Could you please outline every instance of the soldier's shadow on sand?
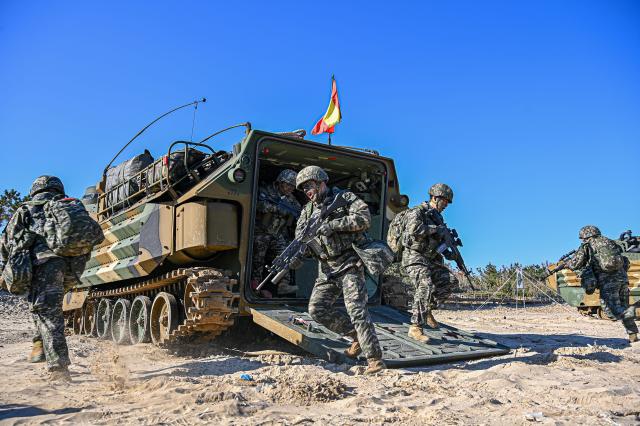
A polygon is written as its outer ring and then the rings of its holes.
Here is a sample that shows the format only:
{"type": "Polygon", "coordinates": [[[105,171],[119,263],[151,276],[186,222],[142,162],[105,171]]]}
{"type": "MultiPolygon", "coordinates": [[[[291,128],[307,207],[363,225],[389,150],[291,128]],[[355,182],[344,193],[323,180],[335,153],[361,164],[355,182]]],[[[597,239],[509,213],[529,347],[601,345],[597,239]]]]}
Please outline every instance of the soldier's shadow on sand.
{"type": "MultiPolygon", "coordinates": [[[[45,415],[62,415],[76,413],[91,407],[75,408],[64,408],[53,410],[46,410],[35,406],[16,404],[7,404],[5,405],[0,405],[0,421],[15,418],[28,418],[45,415]]],[[[38,419],[28,419],[31,421],[35,421],[38,419]]]]}

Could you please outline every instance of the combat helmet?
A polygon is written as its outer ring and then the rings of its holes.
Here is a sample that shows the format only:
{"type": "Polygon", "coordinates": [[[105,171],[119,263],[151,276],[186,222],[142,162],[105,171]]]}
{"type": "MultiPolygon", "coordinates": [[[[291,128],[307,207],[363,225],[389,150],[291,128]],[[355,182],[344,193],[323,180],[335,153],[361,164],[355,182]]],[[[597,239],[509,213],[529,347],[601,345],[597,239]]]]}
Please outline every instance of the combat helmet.
{"type": "Polygon", "coordinates": [[[326,172],[321,168],[317,166],[307,166],[298,173],[296,177],[296,188],[301,189],[302,184],[310,180],[328,182],[329,178],[326,172]]]}
{"type": "Polygon", "coordinates": [[[64,195],[65,191],[64,186],[62,182],[58,177],[46,175],[44,175],[35,179],[31,187],[30,192],[30,196],[33,196],[39,193],[44,192],[57,192],[64,195]]]}
{"type": "Polygon", "coordinates": [[[295,187],[296,185],[296,180],[297,174],[294,170],[288,169],[283,169],[279,174],[276,180],[276,182],[280,182],[288,184],[295,187]]]}
{"type": "Polygon", "coordinates": [[[447,200],[450,204],[453,203],[453,192],[451,188],[447,185],[442,183],[436,183],[430,187],[428,194],[433,197],[441,197],[447,200]]]}
{"type": "Polygon", "coordinates": [[[579,237],[582,241],[583,240],[593,237],[600,236],[601,232],[598,227],[592,225],[588,225],[583,227],[582,227],[579,232],[579,237]]]}

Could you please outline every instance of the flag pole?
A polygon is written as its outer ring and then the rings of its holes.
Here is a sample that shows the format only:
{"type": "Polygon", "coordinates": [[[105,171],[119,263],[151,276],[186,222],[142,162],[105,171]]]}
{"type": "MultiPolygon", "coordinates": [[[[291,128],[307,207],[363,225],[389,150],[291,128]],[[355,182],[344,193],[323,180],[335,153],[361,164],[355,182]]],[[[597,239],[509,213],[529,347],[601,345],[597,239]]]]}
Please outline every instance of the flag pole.
{"type": "MultiPolygon", "coordinates": [[[[332,145],[331,140],[332,133],[328,133],[328,145],[332,145]]],[[[333,84],[335,80],[335,76],[333,73],[331,79],[332,84],[332,88],[333,88],[333,84]]]]}

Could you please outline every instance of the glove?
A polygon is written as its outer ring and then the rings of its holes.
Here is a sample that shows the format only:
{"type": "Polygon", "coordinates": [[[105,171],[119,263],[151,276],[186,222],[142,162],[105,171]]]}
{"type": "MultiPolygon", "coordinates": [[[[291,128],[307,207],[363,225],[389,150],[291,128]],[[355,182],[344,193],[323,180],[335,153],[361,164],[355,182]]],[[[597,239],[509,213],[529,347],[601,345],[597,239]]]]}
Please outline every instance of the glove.
{"type": "Polygon", "coordinates": [[[325,224],[321,225],[317,232],[317,235],[321,235],[327,237],[328,237],[333,234],[334,231],[332,229],[328,223],[323,223],[325,224]]]}

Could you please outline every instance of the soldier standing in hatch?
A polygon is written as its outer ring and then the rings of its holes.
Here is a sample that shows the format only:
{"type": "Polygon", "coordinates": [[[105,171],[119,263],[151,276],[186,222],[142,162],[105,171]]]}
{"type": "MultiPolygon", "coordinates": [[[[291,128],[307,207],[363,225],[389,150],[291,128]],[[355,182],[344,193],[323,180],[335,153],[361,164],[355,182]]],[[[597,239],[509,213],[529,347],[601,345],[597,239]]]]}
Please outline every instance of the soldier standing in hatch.
{"type": "Polygon", "coordinates": [[[441,215],[448,205],[453,202],[453,190],[445,184],[436,183],[429,190],[430,200],[415,207],[407,213],[405,231],[401,237],[403,249],[401,263],[415,286],[414,300],[412,306],[411,324],[408,333],[409,337],[422,342],[426,342],[430,339],[422,332],[425,325],[435,329],[439,326],[432,313],[438,303],[446,300],[458,285],[458,280],[444,264],[443,256],[436,251],[442,240],[441,235],[444,229],[444,222],[441,215]]]}
{"type": "MultiPolygon", "coordinates": [[[[287,168],[280,172],[275,182],[270,185],[260,186],[258,195],[256,223],[254,237],[252,269],[252,288],[256,288],[263,278],[264,265],[268,255],[278,257],[291,241],[293,226],[299,214],[301,207],[294,195],[296,176],[296,172],[287,168]]],[[[290,276],[286,275],[278,284],[277,289],[267,286],[261,290],[262,296],[271,298],[276,290],[279,297],[296,296],[297,286],[290,283],[290,276]]]]}
{"type": "Polygon", "coordinates": [[[328,174],[318,166],[307,166],[299,172],[296,181],[296,187],[304,192],[309,201],[302,211],[296,227],[296,235],[302,231],[315,210],[329,205],[338,196],[343,197],[347,205],[329,214],[318,231],[318,238],[320,254],[310,250],[310,254],[319,259],[319,275],[315,283],[309,302],[309,314],[313,319],[336,333],[350,336],[353,340],[352,346],[345,351],[346,356],[356,358],[362,351],[369,362],[365,374],[373,374],[385,368],[380,347],[372,321],[367,308],[367,293],[365,282],[364,267],[353,247],[354,243],[358,243],[365,239],[364,233],[369,228],[371,217],[366,203],[351,192],[327,187],[328,174]],[[338,310],[333,306],[342,292],[347,313],[338,310]]]}
{"type": "Polygon", "coordinates": [[[628,306],[628,280],[627,271],[628,265],[620,247],[612,240],[603,236],[597,227],[590,225],[580,228],[579,237],[583,242],[574,256],[567,263],[568,269],[580,271],[590,266],[596,278],[597,287],[600,291],[600,300],[601,308],[611,320],[621,320],[631,342],[638,342],[638,328],[635,322],[635,306],[628,306]]]}
{"type": "Polygon", "coordinates": [[[41,176],[33,182],[30,192],[31,201],[18,209],[6,227],[6,245],[10,251],[17,248],[29,249],[32,261],[32,279],[28,297],[36,329],[33,348],[30,358],[32,362],[40,361],[43,354],[47,364],[51,380],[70,380],[68,369],[70,362],[66,340],[64,334],[64,320],[62,306],[64,291],[65,272],[67,271],[67,263],[65,259],[54,254],[49,248],[44,238],[45,215],[43,205],[50,200],[64,197],[64,187],[59,178],[51,176],[41,176]]]}

